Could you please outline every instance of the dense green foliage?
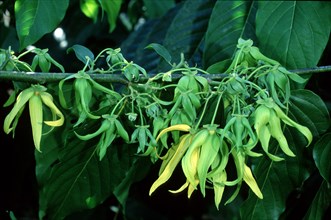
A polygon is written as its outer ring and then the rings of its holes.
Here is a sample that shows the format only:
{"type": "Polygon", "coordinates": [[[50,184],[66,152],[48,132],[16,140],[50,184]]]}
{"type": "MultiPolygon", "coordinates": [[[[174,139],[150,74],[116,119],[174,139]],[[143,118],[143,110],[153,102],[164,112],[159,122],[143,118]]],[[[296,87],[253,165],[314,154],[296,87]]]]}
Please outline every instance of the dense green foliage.
{"type": "MultiPolygon", "coordinates": [[[[303,76],[294,73],[300,69],[330,65],[331,3],[320,1],[233,1],[195,0],[177,1],[129,0],[91,0],[69,1],[18,0],[1,2],[2,12],[12,12],[10,24],[0,26],[0,71],[55,72],[76,72],[57,82],[46,82],[41,86],[30,86],[29,79],[24,82],[13,81],[14,93],[4,105],[15,110],[2,117],[6,134],[15,131],[15,138],[19,135],[21,122],[30,123],[29,116],[24,115],[24,107],[36,110],[30,112],[32,131],[30,137],[35,146],[35,173],[38,185],[38,212],[29,215],[43,219],[109,219],[111,215],[135,219],[174,219],[173,206],[159,201],[165,199],[181,207],[177,219],[210,217],[220,219],[324,219],[330,214],[331,191],[330,164],[331,147],[329,98],[316,83],[320,79],[307,71],[303,76]],[[216,174],[217,159],[200,163],[196,169],[200,176],[191,181],[182,163],[189,191],[195,180],[199,182],[198,190],[188,200],[185,192],[175,196],[162,194],[165,190],[175,188],[184,183],[183,174],[170,157],[161,165],[160,157],[184,145],[191,146],[187,132],[194,138],[206,130],[211,131],[224,143],[217,154],[223,154],[224,145],[229,145],[231,157],[226,168],[229,180],[234,180],[232,185],[216,174]],[[262,105],[278,117],[269,116],[269,120],[282,119],[282,130],[273,131],[270,121],[260,128],[254,113],[262,105]],[[148,191],[157,177],[160,168],[160,179],[164,170],[171,172],[166,188],[161,187],[148,199],[148,191]],[[122,75],[119,82],[97,82],[93,80],[93,74],[122,75]],[[60,25],[65,32],[67,45],[61,45],[50,35],[60,25]],[[254,153],[248,150],[239,156],[239,146],[254,146],[254,153]],[[238,128],[241,118],[247,118],[246,128],[238,128]],[[247,164],[255,177],[241,170],[247,164]],[[293,122],[281,116],[278,107],[284,111],[293,122]],[[221,75],[218,79],[208,78],[212,73],[221,75]],[[172,133],[164,132],[158,137],[159,132],[168,127],[172,133]],[[214,171],[203,176],[203,169],[214,171]],[[242,137],[238,137],[236,131],[241,129],[242,137]],[[38,49],[26,49],[33,44],[38,49]],[[36,112],[45,112],[39,118],[36,112]],[[225,205],[226,201],[233,199],[232,203],[225,205]],[[231,122],[239,124],[226,127],[231,122]],[[194,204],[201,208],[194,211],[194,204]],[[282,142],[283,133],[287,143],[282,142]],[[259,129],[267,129],[261,134],[259,129]]],[[[25,216],[8,206],[6,211],[19,217],[25,216]]],[[[202,151],[204,145],[200,144],[198,150],[202,151]]]]}

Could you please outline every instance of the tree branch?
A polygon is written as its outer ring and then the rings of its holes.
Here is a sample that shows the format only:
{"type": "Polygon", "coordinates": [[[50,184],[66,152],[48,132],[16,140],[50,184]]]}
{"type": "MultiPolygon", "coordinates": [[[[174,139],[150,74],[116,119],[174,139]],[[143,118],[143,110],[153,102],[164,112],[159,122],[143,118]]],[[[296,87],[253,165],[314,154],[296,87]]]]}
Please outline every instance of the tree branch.
{"type": "MultiPolygon", "coordinates": [[[[46,83],[57,82],[75,73],[54,73],[32,72],[28,72],[6,71],[0,71],[0,81],[17,81],[35,83],[43,84],[46,83]]],[[[89,74],[91,78],[98,82],[118,83],[123,84],[128,84],[129,82],[123,75],[117,74],[89,74]]],[[[290,70],[290,72],[296,73],[301,75],[304,74],[311,74],[327,72],[331,72],[331,66],[320,66],[320,67],[290,70]]],[[[221,80],[224,76],[224,72],[219,74],[211,74],[209,75],[203,74],[203,76],[210,80],[221,80]]],[[[177,74],[173,73],[171,78],[174,80],[178,80],[183,74],[177,74]]],[[[155,74],[148,74],[148,77],[141,77],[141,82],[146,81],[151,77],[155,76],[155,74]]]]}

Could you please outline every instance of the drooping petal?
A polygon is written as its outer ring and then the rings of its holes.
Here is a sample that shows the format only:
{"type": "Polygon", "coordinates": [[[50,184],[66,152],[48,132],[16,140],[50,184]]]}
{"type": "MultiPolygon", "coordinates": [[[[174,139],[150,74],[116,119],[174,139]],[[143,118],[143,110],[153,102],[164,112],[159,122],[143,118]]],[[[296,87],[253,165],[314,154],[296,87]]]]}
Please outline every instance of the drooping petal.
{"type": "Polygon", "coordinates": [[[108,120],[104,120],[101,125],[99,129],[93,133],[85,135],[80,135],[75,132],[76,136],[80,139],[85,141],[93,138],[99,135],[103,132],[109,129],[115,129],[115,127],[114,123],[113,123],[108,120]]]}
{"type": "Polygon", "coordinates": [[[83,78],[78,78],[80,79],[76,79],[75,83],[76,95],[80,97],[80,101],[82,110],[84,111],[87,116],[88,117],[92,119],[99,119],[100,117],[101,116],[93,115],[90,111],[90,107],[89,109],[90,102],[92,98],[92,88],[88,81],[87,80],[83,78]]]}
{"type": "Polygon", "coordinates": [[[59,117],[59,119],[58,120],[50,121],[44,121],[44,123],[50,126],[59,126],[63,125],[64,121],[64,117],[62,113],[57,107],[54,103],[53,100],[52,96],[49,93],[45,92],[41,92],[40,95],[42,101],[45,105],[49,107],[52,113],[59,117]]]}
{"type": "Polygon", "coordinates": [[[219,175],[215,175],[213,176],[213,180],[214,196],[214,201],[217,209],[219,209],[219,205],[222,199],[223,193],[224,193],[225,185],[222,183],[225,182],[227,179],[227,175],[224,169],[221,173],[216,173],[219,175]]]}
{"type": "Polygon", "coordinates": [[[117,132],[118,135],[119,133],[119,136],[123,138],[126,142],[129,142],[129,137],[127,132],[124,128],[122,124],[121,124],[119,120],[115,119],[115,124],[117,132]]]}
{"type": "Polygon", "coordinates": [[[274,155],[270,153],[269,152],[269,143],[271,136],[269,126],[265,126],[261,128],[259,133],[258,133],[261,144],[262,147],[264,151],[267,155],[268,157],[274,161],[281,161],[285,159],[274,155]]]}
{"type": "Polygon", "coordinates": [[[167,153],[163,156],[159,156],[160,159],[163,160],[160,167],[159,171],[159,175],[161,175],[167,165],[170,161],[173,156],[177,150],[178,146],[178,144],[173,145],[171,148],[168,149],[167,153]]]}
{"type": "Polygon", "coordinates": [[[190,135],[186,134],[180,142],[177,149],[175,153],[169,162],[164,169],[164,170],[159,177],[153,184],[150,189],[149,194],[150,195],[161,185],[165,183],[171,176],[177,165],[182,158],[190,144],[187,140],[189,140],[190,136],[190,135]]]}
{"type": "Polygon", "coordinates": [[[177,193],[181,192],[189,186],[189,182],[187,180],[179,189],[175,190],[170,190],[168,191],[175,194],[176,193],[177,193]]]}
{"type": "Polygon", "coordinates": [[[67,109],[69,108],[66,102],[63,91],[63,86],[65,81],[76,77],[76,74],[72,74],[74,75],[71,75],[68,77],[64,79],[59,82],[59,93],[58,91],[59,101],[60,103],[63,108],[67,109]]]}
{"type": "Polygon", "coordinates": [[[10,112],[6,117],[4,121],[4,125],[3,128],[5,133],[8,134],[14,129],[15,129],[15,126],[11,127],[9,126],[13,123],[12,122],[17,115],[19,111],[20,111],[33,95],[34,93],[34,89],[30,87],[30,88],[23,90],[18,96],[15,103],[13,108],[10,112]]]}
{"type": "Polygon", "coordinates": [[[292,157],[295,157],[295,155],[290,148],[289,149],[288,143],[283,133],[283,129],[282,131],[280,120],[274,111],[271,111],[270,124],[269,128],[271,136],[275,138],[277,140],[280,147],[285,154],[292,157]]]}
{"type": "Polygon", "coordinates": [[[250,188],[255,194],[258,198],[263,199],[263,196],[261,191],[257,184],[255,179],[254,178],[250,168],[245,164],[244,165],[244,174],[243,178],[244,180],[250,188]]]}
{"type": "Polygon", "coordinates": [[[199,181],[197,178],[196,181],[194,184],[189,184],[188,189],[188,194],[187,195],[189,199],[194,191],[195,189],[196,191],[196,187],[199,183],[199,181]]]}
{"type": "Polygon", "coordinates": [[[192,186],[196,187],[196,177],[198,170],[197,170],[200,158],[200,154],[201,146],[207,141],[209,134],[209,133],[208,129],[202,129],[196,134],[190,135],[192,139],[190,140],[190,144],[189,148],[187,152],[184,156],[182,160],[182,169],[187,179],[192,185],[192,186]]]}
{"type": "Polygon", "coordinates": [[[312,142],[313,136],[311,132],[308,128],[304,126],[299,124],[291,119],[281,110],[279,106],[275,105],[274,106],[273,110],[274,109],[278,117],[286,124],[290,126],[294,127],[301,133],[305,136],[308,141],[307,147],[312,142]]]}
{"type": "Polygon", "coordinates": [[[106,132],[102,133],[99,143],[102,143],[100,144],[98,144],[99,160],[101,161],[106,154],[108,148],[114,140],[116,137],[116,133],[113,132],[115,131],[107,130],[106,132]]]}
{"type": "Polygon", "coordinates": [[[29,100],[29,104],[30,118],[32,131],[34,144],[36,148],[39,152],[41,152],[40,147],[41,138],[42,134],[43,114],[42,107],[42,102],[41,98],[39,94],[34,94],[29,100]]]}
{"type": "Polygon", "coordinates": [[[174,125],[164,129],[160,132],[156,139],[157,142],[162,136],[163,135],[168,132],[171,131],[183,131],[187,132],[192,128],[189,125],[185,124],[176,124],[178,125],[174,125]]]}
{"type": "Polygon", "coordinates": [[[223,183],[226,185],[237,185],[236,189],[229,199],[225,202],[225,205],[230,203],[236,198],[239,193],[244,176],[244,171],[245,157],[244,153],[240,151],[236,151],[236,149],[233,149],[232,152],[233,159],[236,167],[237,173],[237,179],[236,179],[232,181],[227,181],[223,183]]]}
{"type": "Polygon", "coordinates": [[[90,81],[95,89],[101,91],[110,95],[114,97],[118,100],[122,99],[121,98],[121,95],[115,91],[109,89],[105,87],[91,79],[90,80],[90,81]]]}
{"type": "Polygon", "coordinates": [[[201,146],[199,159],[197,167],[197,169],[200,185],[200,190],[203,196],[205,196],[205,189],[207,174],[213,162],[218,155],[218,151],[221,144],[220,139],[216,134],[215,132],[213,135],[209,135],[204,144],[201,146]]]}

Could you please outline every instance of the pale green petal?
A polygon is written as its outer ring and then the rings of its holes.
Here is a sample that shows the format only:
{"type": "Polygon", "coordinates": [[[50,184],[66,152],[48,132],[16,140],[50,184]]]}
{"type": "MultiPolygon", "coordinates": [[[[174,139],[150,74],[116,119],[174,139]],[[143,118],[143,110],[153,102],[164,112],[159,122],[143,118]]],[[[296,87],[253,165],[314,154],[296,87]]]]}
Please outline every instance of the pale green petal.
{"type": "Polygon", "coordinates": [[[280,120],[274,111],[271,111],[270,124],[269,128],[271,136],[275,138],[277,140],[280,147],[285,154],[292,157],[295,157],[295,155],[289,147],[288,144],[287,140],[283,133],[283,129],[282,131],[280,120]]]}
{"type": "Polygon", "coordinates": [[[106,119],[106,120],[103,121],[99,129],[93,133],[85,135],[80,135],[75,132],[76,136],[80,139],[85,141],[88,140],[89,140],[99,135],[107,130],[112,130],[113,132],[115,128],[115,124],[106,119]]]}
{"type": "Polygon", "coordinates": [[[244,167],[244,174],[243,178],[244,180],[251,189],[255,194],[258,198],[263,199],[263,196],[261,191],[257,184],[255,179],[254,178],[250,168],[245,164],[244,167]]]}
{"type": "Polygon", "coordinates": [[[42,102],[40,97],[39,94],[35,94],[37,95],[33,95],[29,100],[29,104],[30,118],[32,131],[34,144],[37,150],[40,151],[40,145],[42,133],[43,115],[42,106],[42,102]]]}
{"type": "Polygon", "coordinates": [[[276,105],[275,104],[274,109],[278,117],[286,124],[290,126],[294,127],[307,138],[308,142],[307,147],[312,142],[313,136],[310,130],[306,127],[299,124],[291,119],[276,105]]]}
{"type": "Polygon", "coordinates": [[[53,114],[57,115],[59,118],[58,120],[50,121],[44,121],[44,123],[50,126],[59,126],[63,125],[64,121],[64,117],[62,113],[56,106],[53,101],[53,100],[52,96],[48,93],[47,92],[43,92],[41,93],[40,94],[41,98],[44,104],[49,107],[52,113],[53,114]]]}
{"type": "Polygon", "coordinates": [[[214,175],[213,178],[214,195],[214,201],[217,209],[219,209],[219,205],[222,199],[225,187],[225,185],[223,184],[227,179],[227,175],[225,171],[226,170],[221,171],[223,172],[217,173],[217,175],[214,175]]]}
{"type": "Polygon", "coordinates": [[[269,143],[271,136],[269,126],[265,126],[261,128],[259,133],[258,133],[261,144],[262,147],[265,152],[270,159],[277,162],[277,161],[281,161],[285,159],[274,155],[270,153],[269,152],[269,143]]]}
{"type": "Polygon", "coordinates": [[[149,194],[150,195],[160,186],[166,182],[171,176],[177,165],[182,158],[184,153],[185,153],[190,144],[187,140],[189,140],[190,136],[189,134],[185,135],[179,144],[177,149],[175,153],[169,162],[164,169],[164,170],[159,177],[153,184],[150,189],[149,194]]]}
{"type": "Polygon", "coordinates": [[[30,87],[30,88],[23,90],[18,96],[16,100],[16,102],[13,108],[9,114],[6,117],[4,121],[4,127],[3,125],[4,132],[8,134],[9,133],[14,129],[16,128],[14,127],[10,127],[11,124],[14,119],[18,113],[24,106],[33,95],[34,93],[34,89],[30,87]]]}
{"type": "Polygon", "coordinates": [[[170,190],[168,191],[175,194],[176,193],[177,193],[181,192],[189,186],[189,182],[187,180],[179,189],[175,190],[170,190]]]}
{"type": "Polygon", "coordinates": [[[219,137],[215,134],[213,135],[209,135],[203,145],[201,146],[199,159],[197,167],[197,169],[200,185],[200,189],[203,196],[205,196],[205,189],[207,174],[213,162],[218,155],[218,151],[221,145],[221,142],[219,137]]]}
{"type": "Polygon", "coordinates": [[[208,129],[202,129],[204,130],[200,130],[197,134],[193,135],[191,135],[190,145],[188,150],[184,156],[181,163],[182,167],[182,169],[187,179],[190,183],[192,186],[197,187],[196,182],[197,168],[200,158],[200,151],[201,147],[206,141],[209,135],[209,133],[208,129]]]}

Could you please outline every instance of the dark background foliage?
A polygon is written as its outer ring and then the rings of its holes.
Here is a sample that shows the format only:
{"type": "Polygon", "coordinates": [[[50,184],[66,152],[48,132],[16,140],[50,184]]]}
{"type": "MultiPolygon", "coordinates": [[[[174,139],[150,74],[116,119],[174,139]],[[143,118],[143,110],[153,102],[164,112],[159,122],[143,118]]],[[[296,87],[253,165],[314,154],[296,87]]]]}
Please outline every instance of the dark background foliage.
{"type": "MultiPolygon", "coordinates": [[[[113,48],[121,47],[123,54],[128,60],[132,60],[151,72],[164,69],[166,64],[152,51],[143,48],[150,43],[159,43],[168,48],[175,62],[179,59],[178,51],[184,52],[186,57],[191,64],[197,64],[206,68],[221,58],[205,57],[204,53],[207,49],[221,51],[225,60],[231,57],[233,50],[224,48],[213,48],[213,45],[205,45],[204,41],[206,37],[207,25],[210,19],[217,19],[216,15],[212,14],[213,7],[217,7],[217,1],[196,1],[196,4],[185,4],[186,1],[176,0],[168,11],[154,11],[154,13],[147,9],[142,0],[130,1],[124,1],[120,11],[127,15],[133,25],[141,28],[129,30],[119,18],[116,27],[112,33],[109,32],[109,25],[106,19],[99,19],[94,23],[81,12],[78,0],[72,0],[70,4],[65,17],[59,25],[64,30],[69,47],[75,44],[81,44],[88,48],[95,54],[108,47],[113,48]],[[197,31],[185,35],[185,31],[190,32],[192,28],[197,31]]],[[[10,136],[0,132],[1,151],[0,156],[1,181],[0,196],[0,219],[9,219],[9,211],[13,212],[18,219],[37,219],[38,213],[38,189],[35,172],[34,147],[31,139],[29,119],[26,110],[16,130],[15,140],[10,136]]],[[[217,212],[213,204],[213,195],[208,193],[205,199],[198,193],[194,194],[189,201],[185,194],[175,195],[168,193],[166,189],[178,187],[174,182],[167,183],[154,197],[149,197],[147,191],[157,176],[159,163],[149,169],[149,175],[132,185],[126,207],[127,219],[239,219],[239,204],[243,201],[237,201],[225,207],[221,206],[221,211],[217,212]]],[[[286,202],[287,208],[280,219],[299,219],[303,218],[311,202],[315,196],[323,179],[315,169],[302,187],[292,192],[286,202]]],[[[33,45],[39,48],[49,48],[49,52],[57,61],[65,66],[66,72],[75,72],[83,67],[75,58],[73,53],[67,54],[66,48],[61,48],[51,33],[46,35],[33,45]]],[[[119,209],[119,204],[114,196],[111,196],[95,209],[72,214],[68,219],[120,219],[124,216],[120,214],[109,208],[119,209]]],[[[320,96],[327,105],[330,113],[331,99],[329,86],[331,82],[330,73],[322,73],[312,76],[306,87],[320,96]]],[[[15,19],[13,15],[9,28],[0,27],[0,38],[1,48],[7,48],[11,46],[14,51],[19,51],[19,42],[16,36],[15,19]]],[[[330,37],[327,46],[317,66],[330,65],[331,55],[330,37]]],[[[6,94],[11,88],[11,84],[7,82],[0,82],[0,103],[4,103],[7,98],[6,94]]],[[[255,12],[257,3],[248,1],[237,6],[246,8],[251,10],[251,17],[255,12]]],[[[9,10],[10,14],[14,15],[13,1],[3,1],[2,8],[9,10]]],[[[0,115],[1,123],[8,112],[9,108],[0,108],[0,115]]],[[[245,37],[255,38],[255,34],[247,30],[245,37]]],[[[324,214],[325,220],[330,214],[330,207],[324,214]]],[[[217,41],[219,36],[209,36],[217,41]]],[[[244,27],[254,29],[253,24],[244,27]]],[[[247,194],[248,189],[244,188],[243,195],[247,194]]],[[[182,182],[180,174],[175,177],[182,182]]],[[[230,30],[236,39],[237,34],[230,30]]],[[[226,3],[221,7],[227,7],[226,3]]],[[[250,22],[250,18],[245,21],[250,22]]]]}

